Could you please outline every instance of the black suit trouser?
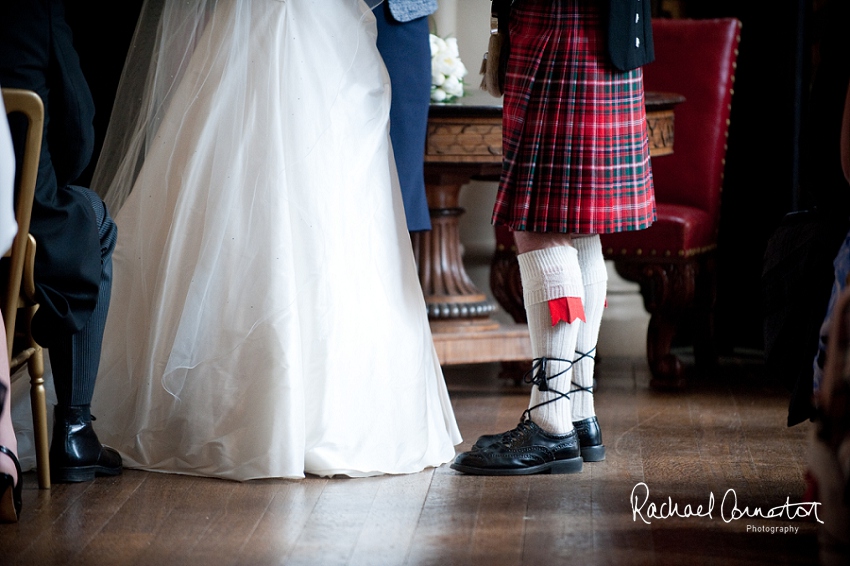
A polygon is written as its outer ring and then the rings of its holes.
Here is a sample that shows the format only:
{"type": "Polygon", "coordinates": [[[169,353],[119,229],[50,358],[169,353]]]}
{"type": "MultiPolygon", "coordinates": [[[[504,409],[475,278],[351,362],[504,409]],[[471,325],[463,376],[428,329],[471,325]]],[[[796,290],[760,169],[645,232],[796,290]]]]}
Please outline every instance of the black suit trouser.
{"type": "Polygon", "coordinates": [[[101,273],[98,297],[95,309],[86,324],[77,332],[57,337],[53,343],[47,345],[59,407],[90,405],[93,395],[100,360],[102,341],[111,295],[112,273],[112,255],[117,239],[117,229],[102,200],[90,189],[74,186],[73,189],[85,192],[95,213],[101,248],[101,273]]]}

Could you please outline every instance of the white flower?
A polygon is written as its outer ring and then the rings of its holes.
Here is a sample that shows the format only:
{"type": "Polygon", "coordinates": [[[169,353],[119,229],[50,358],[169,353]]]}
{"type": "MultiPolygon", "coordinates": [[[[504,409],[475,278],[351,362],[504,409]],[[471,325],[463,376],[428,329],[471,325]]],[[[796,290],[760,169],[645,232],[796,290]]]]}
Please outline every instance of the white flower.
{"type": "Polygon", "coordinates": [[[444,42],[445,46],[444,50],[454,57],[460,58],[459,51],[457,42],[457,38],[453,37],[445,38],[444,42]]]}
{"type": "Polygon", "coordinates": [[[446,42],[441,38],[431,33],[429,40],[430,39],[431,56],[434,57],[440,52],[446,49],[446,42]]]}
{"type": "Polygon", "coordinates": [[[430,44],[432,60],[432,91],[431,100],[437,102],[447,102],[464,95],[464,84],[463,79],[469,72],[460,59],[458,46],[456,37],[444,39],[431,33],[430,38],[430,44]]]}
{"type": "Polygon", "coordinates": [[[457,71],[456,76],[460,79],[464,78],[468,73],[467,69],[460,59],[458,57],[457,62],[457,71]]]}
{"type": "Polygon", "coordinates": [[[431,93],[431,100],[435,102],[444,102],[447,98],[447,93],[441,88],[434,88],[431,93]]]}
{"type": "Polygon", "coordinates": [[[456,97],[463,96],[464,92],[463,83],[455,76],[447,76],[444,83],[443,82],[442,89],[450,96],[454,96],[456,97]]]}
{"type": "Polygon", "coordinates": [[[438,56],[432,59],[432,70],[438,73],[446,75],[461,76],[464,68],[459,58],[457,58],[448,54],[440,53],[438,56]]]}

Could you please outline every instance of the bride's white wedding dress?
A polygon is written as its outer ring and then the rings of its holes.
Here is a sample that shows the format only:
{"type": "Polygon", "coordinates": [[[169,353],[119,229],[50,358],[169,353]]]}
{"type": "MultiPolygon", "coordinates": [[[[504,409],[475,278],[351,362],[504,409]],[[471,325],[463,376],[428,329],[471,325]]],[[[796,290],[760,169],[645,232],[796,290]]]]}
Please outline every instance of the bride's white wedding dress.
{"type": "MultiPolygon", "coordinates": [[[[115,216],[120,238],[114,255],[113,290],[93,408],[99,440],[121,451],[126,467],[237,479],[345,474],[351,476],[415,472],[450,461],[460,437],[432,341],[405,222],[387,134],[389,80],[375,46],[374,18],[363,0],[221,0],[214,7],[204,1],[196,32],[185,26],[191,56],[171,64],[181,78],[158,97],[164,101],[142,129],[143,165],[131,165],[132,190],[115,216]]],[[[107,192],[107,203],[122,181],[118,174],[107,192]]],[[[181,17],[180,2],[173,2],[171,18],[181,17]]]]}

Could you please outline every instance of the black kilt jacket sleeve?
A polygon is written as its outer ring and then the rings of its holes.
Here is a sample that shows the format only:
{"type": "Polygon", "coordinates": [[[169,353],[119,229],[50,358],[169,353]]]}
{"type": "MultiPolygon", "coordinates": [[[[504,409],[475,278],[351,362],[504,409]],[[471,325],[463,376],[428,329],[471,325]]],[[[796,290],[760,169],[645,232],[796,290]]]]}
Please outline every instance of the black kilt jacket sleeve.
{"type": "Polygon", "coordinates": [[[628,71],[649,63],[654,60],[654,50],[651,23],[651,4],[649,0],[608,0],[608,48],[612,63],[617,68],[623,71],[628,71]]]}

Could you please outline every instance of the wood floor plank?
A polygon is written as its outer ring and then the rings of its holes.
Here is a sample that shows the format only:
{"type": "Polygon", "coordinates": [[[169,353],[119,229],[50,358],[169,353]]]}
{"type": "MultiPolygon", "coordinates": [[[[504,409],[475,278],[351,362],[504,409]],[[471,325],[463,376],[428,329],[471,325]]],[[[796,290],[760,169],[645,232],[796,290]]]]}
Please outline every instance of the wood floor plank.
{"type": "MultiPolygon", "coordinates": [[[[218,504],[221,508],[221,512],[214,515],[207,511],[210,517],[209,526],[197,539],[191,547],[187,547],[186,558],[200,564],[210,565],[219,564],[232,564],[236,562],[236,558],[246,546],[246,542],[253,534],[264,514],[277,494],[279,480],[266,480],[250,482],[234,482],[219,480],[218,483],[231,483],[226,493],[222,493],[218,504]]],[[[204,485],[205,490],[214,486],[204,485]]],[[[256,549],[251,549],[252,554],[256,549]]]]}
{"type": "Polygon", "coordinates": [[[487,564],[521,564],[524,551],[527,524],[529,520],[529,499],[535,482],[534,478],[526,477],[513,478],[509,477],[491,477],[483,479],[483,489],[486,496],[482,499],[473,529],[470,551],[476,562],[487,564]]]}
{"type": "MultiPolygon", "coordinates": [[[[779,517],[740,517],[726,522],[720,510],[724,493],[734,492],[741,509],[769,508],[803,500],[810,422],[787,428],[787,393],[765,376],[761,365],[751,359],[722,361],[715,374],[690,377],[687,390],[673,393],[652,392],[645,360],[602,358],[597,366],[596,407],[608,455],[604,462],[585,463],[583,473],[557,476],[469,477],[445,466],[406,476],[348,479],[263,480],[244,483],[128,470],[120,477],[37,490],[34,473],[24,474],[24,512],[20,523],[0,526],[0,565],[5,566],[190,566],[343,565],[347,566],[408,565],[506,566],[572,564],[751,565],[756,564],[817,565],[817,524],[810,519],[779,517]],[[712,516],[648,515],[646,509],[635,513],[632,498],[644,485],[651,504],[695,508],[714,497],[712,516]]],[[[513,429],[528,402],[529,386],[497,378],[498,364],[445,368],[447,382],[464,441],[457,449],[468,450],[479,435],[513,429]]]]}
{"type": "Polygon", "coordinates": [[[290,480],[279,483],[274,497],[267,508],[263,511],[261,519],[251,535],[244,544],[245,552],[240,554],[234,563],[238,566],[268,566],[286,563],[286,558],[296,543],[310,519],[317,502],[329,479],[309,478],[302,481],[290,480]]]}
{"type": "Polygon", "coordinates": [[[426,499],[410,549],[406,564],[418,566],[438,566],[446,564],[466,564],[470,563],[472,537],[482,498],[485,496],[483,483],[480,478],[458,474],[453,471],[440,469],[444,473],[434,473],[431,488],[426,499]]]}
{"type": "Polygon", "coordinates": [[[181,500],[197,480],[186,476],[173,477],[169,475],[128,470],[124,472],[128,477],[137,476],[140,482],[137,488],[93,540],[79,554],[75,561],[82,566],[108,566],[112,564],[131,564],[138,561],[140,556],[155,540],[156,535],[173,511],[174,502],[181,500]]]}
{"type": "Polygon", "coordinates": [[[350,566],[397,566],[404,563],[409,552],[412,540],[435,473],[435,469],[429,469],[420,473],[384,478],[379,483],[379,487],[363,526],[348,564],[350,566]]]}
{"type": "Polygon", "coordinates": [[[599,366],[598,377],[600,385],[595,401],[606,450],[606,461],[585,465],[586,471],[590,473],[592,482],[592,510],[589,518],[593,539],[593,555],[584,559],[593,564],[594,557],[604,556],[612,557],[611,563],[630,563],[626,558],[633,559],[638,556],[653,557],[652,537],[647,536],[646,526],[635,522],[630,512],[630,498],[633,487],[646,479],[641,444],[641,411],[635,397],[642,368],[634,368],[617,360],[609,360],[599,366]]]}
{"type": "Polygon", "coordinates": [[[389,478],[353,478],[328,481],[310,514],[300,534],[286,558],[286,564],[311,564],[320,556],[323,563],[331,565],[347,564],[353,553],[367,518],[370,514],[381,483],[389,478]]]}
{"type": "Polygon", "coordinates": [[[91,484],[80,484],[54,485],[51,490],[42,490],[37,487],[37,479],[34,472],[28,472],[23,475],[24,482],[22,490],[23,508],[22,516],[17,524],[9,525],[0,525],[0,547],[10,561],[14,557],[22,555],[31,547],[40,544],[41,537],[49,537],[55,520],[85,491],[91,488],[91,484]]]}
{"type": "Polygon", "coordinates": [[[581,556],[593,556],[592,523],[586,519],[591,515],[592,503],[591,481],[586,473],[573,475],[548,475],[534,477],[529,498],[529,510],[526,517],[523,550],[523,565],[543,564],[548,562],[561,563],[571,562],[581,556]]]}
{"type": "MultiPolygon", "coordinates": [[[[133,563],[142,566],[146,564],[203,564],[199,557],[207,550],[199,543],[227,515],[227,504],[237,486],[236,482],[207,478],[185,478],[181,480],[191,482],[189,488],[184,492],[182,497],[172,502],[173,511],[169,513],[155,533],[156,544],[145,549],[133,563]]],[[[227,564],[226,556],[222,556],[214,563],[227,564]]],[[[228,555],[235,551],[231,548],[228,555]]]]}
{"type": "Polygon", "coordinates": [[[79,496],[68,501],[53,519],[51,526],[43,531],[34,544],[13,559],[20,564],[34,565],[49,564],[66,564],[74,560],[94,538],[98,536],[123,505],[132,495],[143,480],[140,476],[123,476],[100,478],[89,484],[80,484],[65,486],[56,486],[50,490],[52,495],[53,489],[79,492],[79,496]]]}

